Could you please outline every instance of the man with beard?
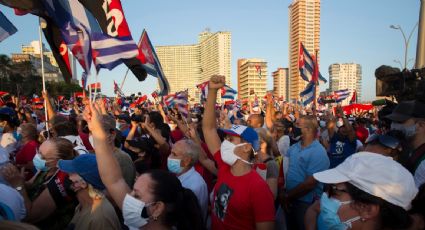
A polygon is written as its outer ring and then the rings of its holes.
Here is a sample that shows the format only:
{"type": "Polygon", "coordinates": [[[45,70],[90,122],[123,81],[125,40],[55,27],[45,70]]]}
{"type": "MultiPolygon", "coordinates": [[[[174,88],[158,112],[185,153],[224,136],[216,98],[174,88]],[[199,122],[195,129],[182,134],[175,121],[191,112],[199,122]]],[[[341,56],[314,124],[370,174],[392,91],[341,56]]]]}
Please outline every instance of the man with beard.
{"type": "Polygon", "coordinates": [[[415,182],[418,187],[425,182],[425,102],[417,100],[413,100],[411,101],[404,101],[399,104],[390,115],[385,118],[392,120],[391,129],[395,130],[399,130],[404,134],[407,141],[408,152],[407,159],[402,163],[415,177],[415,182]]]}
{"type": "Polygon", "coordinates": [[[357,143],[355,131],[342,111],[341,107],[337,107],[337,113],[341,119],[337,121],[336,125],[338,129],[336,133],[332,128],[328,129],[329,137],[329,150],[328,154],[330,162],[330,168],[333,168],[337,166],[341,163],[348,157],[356,152],[357,143]]]}

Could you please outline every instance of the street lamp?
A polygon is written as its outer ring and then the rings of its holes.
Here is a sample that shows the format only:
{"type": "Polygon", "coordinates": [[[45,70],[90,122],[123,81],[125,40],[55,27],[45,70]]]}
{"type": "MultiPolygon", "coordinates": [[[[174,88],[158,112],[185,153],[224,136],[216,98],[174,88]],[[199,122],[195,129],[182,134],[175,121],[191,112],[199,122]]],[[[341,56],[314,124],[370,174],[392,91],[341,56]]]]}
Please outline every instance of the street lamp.
{"type": "Polygon", "coordinates": [[[405,47],[404,64],[404,69],[408,68],[407,67],[407,59],[408,49],[409,43],[415,29],[418,25],[418,22],[417,22],[410,33],[407,39],[406,36],[403,30],[400,25],[390,25],[391,30],[392,29],[399,30],[401,32],[404,39],[405,47]]]}

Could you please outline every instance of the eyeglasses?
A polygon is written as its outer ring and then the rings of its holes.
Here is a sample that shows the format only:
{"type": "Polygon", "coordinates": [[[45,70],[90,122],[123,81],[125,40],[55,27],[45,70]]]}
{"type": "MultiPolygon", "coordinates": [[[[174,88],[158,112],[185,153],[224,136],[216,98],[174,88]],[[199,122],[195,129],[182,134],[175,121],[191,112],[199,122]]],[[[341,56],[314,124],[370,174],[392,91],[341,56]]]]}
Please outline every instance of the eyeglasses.
{"type": "Polygon", "coordinates": [[[373,134],[367,139],[365,143],[368,144],[370,143],[378,140],[380,144],[381,144],[386,147],[393,149],[397,149],[399,147],[400,143],[401,142],[397,139],[391,136],[387,135],[383,135],[373,134]]]}

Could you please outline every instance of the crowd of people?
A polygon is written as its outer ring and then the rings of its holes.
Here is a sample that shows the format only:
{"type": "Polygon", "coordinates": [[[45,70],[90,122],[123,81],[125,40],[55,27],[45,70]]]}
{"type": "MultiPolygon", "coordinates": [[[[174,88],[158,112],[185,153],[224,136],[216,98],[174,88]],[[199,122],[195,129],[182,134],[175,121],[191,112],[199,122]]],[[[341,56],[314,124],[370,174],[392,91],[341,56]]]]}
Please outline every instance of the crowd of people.
{"type": "Polygon", "coordinates": [[[17,100],[7,101],[0,109],[0,229],[245,229],[311,230],[316,229],[425,229],[425,101],[402,101],[395,107],[376,108],[372,111],[347,115],[341,107],[318,111],[287,102],[276,107],[272,94],[267,92],[265,104],[243,108],[218,104],[217,93],[225,84],[224,76],[213,75],[208,84],[208,93],[204,105],[190,108],[187,118],[175,108],[168,108],[162,103],[138,105],[131,109],[123,108],[117,101],[111,102],[102,99],[92,102],[87,98],[67,104],[64,112],[52,101],[47,92],[43,92],[45,108],[20,104],[17,100]]]}

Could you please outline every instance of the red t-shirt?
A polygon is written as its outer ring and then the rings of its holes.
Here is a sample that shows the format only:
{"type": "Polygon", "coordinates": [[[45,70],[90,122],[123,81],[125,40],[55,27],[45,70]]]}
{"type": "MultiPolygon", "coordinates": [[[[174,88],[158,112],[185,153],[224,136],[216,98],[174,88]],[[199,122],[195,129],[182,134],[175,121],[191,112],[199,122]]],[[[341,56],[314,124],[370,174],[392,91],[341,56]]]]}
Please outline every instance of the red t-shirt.
{"type": "Polygon", "coordinates": [[[273,196],[267,184],[254,170],[242,176],[234,176],[230,170],[230,166],[223,162],[221,158],[221,152],[219,151],[213,156],[218,165],[218,178],[214,190],[211,220],[212,218],[212,229],[238,229],[243,230],[256,229],[256,222],[269,222],[275,220],[275,210],[273,196]]]}
{"type": "Polygon", "coordinates": [[[87,151],[93,151],[93,148],[90,143],[89,138],[89,134],[83,132],[79,132],[79,135],[82,141],[84,146],[86,147],[87,151]]]}
{"type": "MultiPolygon", "coordinates": [[[[214,175],[210,172],[198,161],[195,165],[195,169],[203,178],[207,185],[208,190],[208,194],[210,194],[213,188],[213,183],[214,175]]],[[[202,149],[204,150],[207,155],[207,156],[209,159],[214,160],[214,159],[207,146],[203,141],[201,144],[202,149]]]]}
{"type": "MultiPolygon", "coordinates": [[[[25,165],[29,162],[33,162],[32,161],[36,153],[37,148],[39,147],[39,143],[37,141],[33,140],[24,145],[17,154],[16,157],[16,164],[19,165],[25,165]]],[[[26,178],[24,179],[28,180],[31,179],[34,174],[33,170],[26,170],[26,178]]]]}

